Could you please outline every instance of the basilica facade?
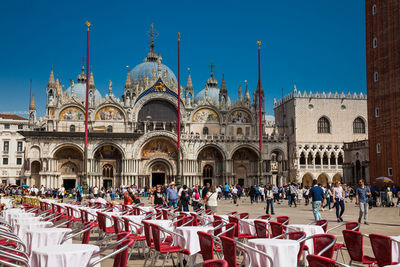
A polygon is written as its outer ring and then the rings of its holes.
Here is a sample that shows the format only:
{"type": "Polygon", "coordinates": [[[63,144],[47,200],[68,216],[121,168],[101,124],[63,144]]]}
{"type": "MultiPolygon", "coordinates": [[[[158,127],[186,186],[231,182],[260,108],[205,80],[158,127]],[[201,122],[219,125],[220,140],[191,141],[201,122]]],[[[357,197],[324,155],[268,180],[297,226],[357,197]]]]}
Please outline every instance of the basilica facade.
{"type": "MultiPolygon", "coordinates": [[[[185,87],[181,86],[181,92],[179,96],[176,76],[170,68],[162,63],[162,57],[156,53],[152,42],[148,53],[144,60],[127,73],[122,97],[118,97],[113,94],[112,82],[109,81],[108,93],[103,97],[95,86],[93,71],[89,76],[89,83],[87,175],[84,170],[84,147],[86,84],[86,75],[83,65],[76,81],[70,81],[70,86],[65,90],[53,73],[52,68],[47,88],[46,115],[37,119],[35,104],[30,105],[29,116],[29,129],[20,132],[25,138],[25,165],[23,175],[28,185],[44,185],[48,187],[59,187],[62,183],[67,189],[83,183],[88,186],[106,187],[136,184],[141,187],[147,185],[166,184],[179,178],[182,184],[191,185],[202,185],[208,182],[214,185],[239,183],[244,186],[271,183],[279,185],[285,183],[288,175],[287,152],[287,138],[277,132],[268,133],[264,131],[262,151],[259,151],[258,87],[254,92],[252,99],[247,84],[243,95],[241,87],[238,88],[238,96],[235,102],[230,101],[224,75],[219,86],[212,70],[204,89],[195,95],[190,73],[185,87]],[[178,113],[178,101],[180,101],[181,135],[181,149],[177,148],[178,133],[177,129],[178,113]]],[[[265,120],[264,105],[262,114],[263,129],[269,124],[265,120]]],[[[262,90],[262,103],[264,103],[264,95],[262,90]]]]}

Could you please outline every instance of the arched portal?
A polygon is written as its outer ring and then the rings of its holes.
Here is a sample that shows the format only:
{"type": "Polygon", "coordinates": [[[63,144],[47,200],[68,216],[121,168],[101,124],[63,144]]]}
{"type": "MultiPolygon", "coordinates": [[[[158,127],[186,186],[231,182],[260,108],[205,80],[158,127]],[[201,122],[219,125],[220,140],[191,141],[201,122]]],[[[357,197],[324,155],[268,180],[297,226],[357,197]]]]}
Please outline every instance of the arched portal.
{"type": "Polygon", "coordinates": [[[83,171],[83,155],[81,151],[77,148],[73,146],[65,146],[60,148],[54,153],[54,157],[56,158],[59,172],[60,172],[60,176],[57,184],[54,184],[54,187],[59,187],[62,183],[66,190],[74,188],[80,181],[79,181],[83,171]]]}
{"type": "Polygon", "coordinates": [[[171,170],[172,171],[170,167],[166,162],[162,161],[156,161],[150,165],[151,181],[151,186],[153,187],[157,185],[163,185],[167,183],[168,178],[171,174],[171,170]]]}
{"type": "Polygon", "coordinates": [[[198,161],[200,168],[202,171],[202,175],[203,184],[210,183],[210,185],[214,183],[215,184],[222,184],[223,164],[223,156],[220,150],[215,147],[211,146],[207,146],[202,149],[198,155],[198,161]]]}
{"type": "Polygon", "coordinates": [[[246,187],[253,185],[257,183],[258,171],[259,167],[258,156],[254,150],[247,147],[242,147],[235,151],[232,157],[233,163],[233,170],[236,179],[235,183],[240,184],[246,187]]]}
{"type": "Polygon", "coordinates": [[[174,177],[176,174],[176,163],[178,156],[178,152],[176,143],[172,139],[164,137],[158,137],[149,140],[143,146],[141,150],[141,157],[142,163],[146,170],[144,184],[152,186],[159,184],[167,184],[173,181],[174,177]]]}
{"type": "Polygon", "coordinates": [[[40,185],[40,177],[39,173],[41,169],[41,163],[38,161],[33,161],[31,164],[31,186],[36,185],[36,187],[39,187],[40,185]]]}
{"type": "Polygon", "coordinates": [[[95,164],[101,174],[100,185],[106,189],[121,184],[122,160],[122,154],[120,150],[115,146],[111,144],[107,145],[104,145],[98,148],[94,154],[94,158],[95,164]]]}
{"type": "Polygon", "coordinates": [[[321,184],[323,186],[327,186],[328,182],[328,178],[326,174],[322,173],[318,176],[317,180],[318,184],[321,184]]]}
{"type": "Polygon", "coordinates": [[[311,187],[312,185],[313,178],[311,174],[309,173],[307,173],[303,176],[302,181],[303,187],[308,186],[306,187],[311,187]]]}

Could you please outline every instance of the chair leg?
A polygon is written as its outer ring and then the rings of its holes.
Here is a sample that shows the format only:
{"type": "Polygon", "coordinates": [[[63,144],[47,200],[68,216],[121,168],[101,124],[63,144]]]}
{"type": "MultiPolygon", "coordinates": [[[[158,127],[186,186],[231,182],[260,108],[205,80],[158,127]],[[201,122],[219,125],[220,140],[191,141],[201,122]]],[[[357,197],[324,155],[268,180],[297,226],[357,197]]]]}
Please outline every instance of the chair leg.
{"type": "Polygon", "coordinates": [[[163,267],[165,266],[165,262],[169,254],[166,254],[164,257],[163,263],[162,266],[163,267]]]}

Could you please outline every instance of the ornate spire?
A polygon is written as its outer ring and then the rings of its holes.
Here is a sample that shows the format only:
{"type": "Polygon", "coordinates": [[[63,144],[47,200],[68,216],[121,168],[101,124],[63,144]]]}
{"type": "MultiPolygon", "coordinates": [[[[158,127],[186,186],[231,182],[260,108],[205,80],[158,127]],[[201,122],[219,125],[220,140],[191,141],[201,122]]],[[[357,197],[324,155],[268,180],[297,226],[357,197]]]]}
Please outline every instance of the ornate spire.
{"type": "Polygon", "coordinates": [[[128,69],[126,81],[124,88],[124,90],[134,87],[132,85],[132,83],[129,71],[129,67],[126,68],[128,69]]]}
{"type": "Polygon", "coordinates": [[[247,82],[246,80],[246,84],[245,97],[245,101],[249,101],[250,102],[251,101],[247,82]]]}
{"type": "Polygon", "coordinates": [[[29,107],[29,110],[36,110],[36,108],[34,96],[33,94],[31,100],[29,107]]]}
{"type": "Polygon", "coordinates": [[[56,85],[57,93],[60,97],[62,93],[61,87],[62,88],[59,81],[58,73],[57,72],[56,85]]]}
{"type": "Polygon", "coordinates": [[[187,82],[186,89],[193,89],[193,87],[192,82],[190,69],[188,69],[189,73],[187,82]]]}
{"type": "Polygon", "coordinates": [[[89,89],[94,89],[95,87],[93,73],[93,71],[90,72],[89,83],[89,89]]]}
{"type": "Polygon", "coordinates": [[[154,24],[152,22],[151,26],[151,30],[148,33],[149,38],[150,36],[150,49],[146,58],[145,61],[152,62],[156,62],[158,58],[158,57],[154,50],[154,41],[158,35],[154,28],[154,24]]]}
{"type": "Polygon", "coordinates": [[[220,88],[222,93],[226,93],[227,91],[227,89],[224,77],[224,73],[223,72],[221,84],[221,88],[220,88]]]}
{"type": "Polygon", "coordinates": [[[79,74],[77,79],[78,83],[86,83],[86,77],[84,64],[82,63],[81,73],[79,74]]]}
{"type": "Polygon", "coordinates": [[[243,101],[243,97],[242,92],[241,85],[239,85],[238,90],[238,99],[240,102],[243,101]]]}
{"type": "Polygon", "coordinates": [[[51,85],[55,86],[55,80],[53,70],[53,65],[51,68],[51,71],[49,79],[48,86],[52,86],[51,85]]]}
{"type": "Polygon", "coordinates": [[[109,95],[113,94],[112,93],[112,82],[110,79],[108,82],[109,91],[109,95]]]}
{"type": "Polygon", "coordinates": [[[213,76],[213,68],[216,66],[212,64],[214,63],[211,63],[210,66],[211,71],[210,73],[210,77],[207,81],[206,85],[209,87],[215,87],[213,88],[217,87],[218,83],[216,79],[213,76]]]}

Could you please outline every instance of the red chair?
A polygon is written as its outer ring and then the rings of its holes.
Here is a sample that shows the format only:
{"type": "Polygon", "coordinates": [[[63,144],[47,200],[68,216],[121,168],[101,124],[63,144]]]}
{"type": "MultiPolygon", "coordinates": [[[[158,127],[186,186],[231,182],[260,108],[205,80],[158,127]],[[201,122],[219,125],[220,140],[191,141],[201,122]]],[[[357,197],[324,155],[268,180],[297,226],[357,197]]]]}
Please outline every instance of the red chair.
{"type": "Polygon", "coordinates": [[[212,224],[213,229],[214,227],[214,236],[216,236],[222,232],[222,228],[224,224],[221,220],[216,220],[218,221],[214,221],[212,224]]]}
{"type": "Polygon", "coordinates": [[[240,266],[237,263],[237,251],[236,247],[235,240],[227,237],[222,236],[220,237],[223,249],[224,261],[225,259],[228,263],[228,266],[231,267],[236,267],[240,266]]]}
{"type": "Polygon", "coordinates": [[[230,223],[235,223],[235,237],[239,239],[248,239],[258,237],[253,235],[244,233],[240,233],[239,226],[239,218],[231,216],[228,217],[230,223]]]}
{"type": "Polygon", "coordinates": [[[360,232],[356,231],[348,230],[344,230],[342,231],[345,244],[349,254],[350,258],[351,259],[349,264],[351,265],[353,261],[355,261],[364,264],[369,264],[369,265],[377,263],[376,259],[368,256],[363,255],[363,236],[360,232]]]}
{"type": "Polygon", "coordinates": [[[202,266],[205,267],[229,267],[228,262],[226,260],[220,259],[214,259],[210,260],[204,261],[202,266]]]}
{"type": "Polygon", "coordinates": [[[103,213],[99,212],[97,212],[98,216],[98,221],[99,227],[103,232],[103,234],[104,236],[108,234],[115,234],[115,231],[114,226],[109,226],[108,228],[106,224],[107,216],[107,215],[103,213]]]}
{"type": "Polygon", "coordinates": [[[249,217],[249,213],[245,213],[247,212],[243,213],[240,213],[239,216],[240,219],[248,219],[249,217]]]}
{"type": "Polygon", "coordinates": [[[184,218],[182,222],[182,225],[180,226],[194,226],[194,224],[195,218],[192,216],[188,216],[184,217],[184,218]]]}
{"type": "Polygon", "coordinates": [[[346,230],[359,231],[360,231],[360,223],[356,222],[346,222],[345,226],[346,230]]]}
{"type": "Polygon", "coordinates": [[[83,209],[79,209],[81,213],[81,220],[82,224],[83,224],[89,221],[88,217],[88,213],[87,211],[83,209]]]}
{"type": "Polygon", "coordinates": [[[332,235],[328,234],[316,234],[312,236],[310,236],[313,240],[314,250],[314,254],[326,257],[332,259],[334,252],[334,245],[336,242],[336,237],[332,235]]]}
{"type": "Polygon", "coordinates": [[[273,217],[271,215],[267,214],[260,216],[260,219],[267,220],[269,220],[273,217]]]}
{"type": "Polygon", "coordinates": [[[207,209],[209,210],[205,210],[205,215],[213,215],[214,211],[213,213],[213,210],[207,209]]]}
{"type": "Polygon", "coordinates": [[[264,221],[254,220],[254,226],[256,230],[257,237],[260,238],[267,238],[269,237],[268,228],[268,223],[264,221]]]}
{"type": "Polygon", "coordinates": [[[285,225],[289,224],[289,217],[287,216],[277,216],[277,222],[282,224],[285,225]]]}
{"type": "Polygon", "coordinates": [[[177,219],[178,220],[174,221],[174,225],[177,227],[183,226],[182,225],[184,220],[187,215],[185,214],[181,214],[183,215],[178,215],[177,219]]]}
{"type": "MultiPolygon", "coordinates": [[[[176,246],[168,244],[169,245],[165,245],[161,242],[160,235],[161,231],[159,226],[154,224],[151,224],[151,230],[155,249],[159,254],[164,255],[164,259],[163,266],[168,255],[174,253],[176,253],[180,261],[180,265],[183,266],[183,262],[182,257],[180,257],[179,258],[180,254],[190,255],[190,251],[186,249],[181,248],[180,246],[176,246]]],[[[173,235],[179,235],[176,233],[171,233],[173,232],[169,233],[173,235]]],[[[154,262],[150,265],[154,266],[154,262]]]]}
{"type": "Polygon", "coordinates": [[[307,260],[309,265],[309,267],[338,267],[336,266],[351,267],[347,265],[339,262],[338,262],[335,260],[321,256],[317,255],[311,255],[311,254],[307,256],[307,260]]]}
{"type": "Polygon", "coordinates": [[[155,216],[155,219],[158,220],[162,220],[163,219],[162,216],[163,216],[162,212],[157,212],[155,216]]]}
{"type": "Polygon", "coordinates": [[[295,231],[288,233],[288,237],[290,240],[294,240],[298,241],[300,240],[300,246],[297,258],[297,262],[299,263],[302,255],[303,253],[304,248],[305,244],[305,240],[302,240],[300,239],[303,239],[306,237],[306,233],[302,231],[295,231]]]}
{"type": "Polygon", "coordinates": [[[162,210],[163,218],[164,220],[168,220],[169,218],[168,210],[164,209],[162,210]]]}
{"type": "Polygon", "coordinates": [[[319,226],[321,226],[325,233],[327,232],[328,222],[328,220],[324,219],[320,219],[322,220],[317,220],[315,224],[319,226]]]}
{"type": "Polygon", "coordinates": [[[217,235],[219,236],[223,236],[234,239],[236,230],[236,223],[227,223],[225,226],[225,230],[222,232],[217,235]]]}
{"type": "Polygon", "coordinates": [[[222,221],[223,221],[222,217],[221,217],[217,215],[213,215],[214,221],[219,221],[217,220],[222,221]]]}
{"type": "Polygon", "coordinates": [[[113,222],[114,232],[117,234],[121,232],[119,223],[120,221],[120,219],[116,216],[112,215],[111,218],[112,216],[113,222]]]}
{"type": "Polygon", "coordinates": [[[214,259],[214,241],[212,235],[208,233],[200,231],[197,232],[199,238],[200,250],[200,252],[199,252],[202,256],[203,257],[203,261],[214,259]]]}
{"type": "Polygon", "coordinates": [[[393,262],[392,259],[392,239],[388,236],[376,234],[370,234],[369,237],[374,255],[376,259],[378,266],[394,265],[399,263],[397,262],[393,262]]]}
{"type": "Polygon", "coordinates": [[[272,238],[282,235],[284,232],[284,228],[282,224],[278,222],[271,222],[269,223],[270,225],[271,232],[270,237],[272,237],[272,238]]]}

